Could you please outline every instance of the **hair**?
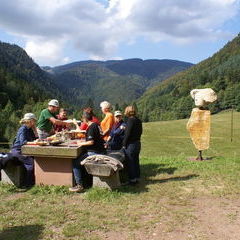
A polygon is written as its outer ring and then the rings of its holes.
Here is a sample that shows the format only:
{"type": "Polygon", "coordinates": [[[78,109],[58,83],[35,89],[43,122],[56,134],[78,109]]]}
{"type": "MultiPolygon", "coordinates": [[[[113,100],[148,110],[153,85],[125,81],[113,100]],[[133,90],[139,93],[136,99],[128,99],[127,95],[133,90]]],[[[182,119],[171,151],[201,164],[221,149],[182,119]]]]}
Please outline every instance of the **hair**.
{"type": "Polygon", "coordinates": [[[134,106],[130,105],[131,106],[127,106],[125,109],[125,112],[124,113],[127,117],[136,116],[136,110],[134,106]]]}
{"type": "Polygon", "coordinates": [[[109,103],[110,102],[104,101],[100,103],[100,107],[103,109],[110,109],[111,108],[111,104],[109,103]]]}
{"type": "Polygon", "coordinates": [[[87,112],[83,112],[82,118],[88,121],[91,121],[93,116],[92,115],[92,114],[87,112]]]}
{"type": "Polygon", "coordinates": [[[32,120],[35,120],[33,119],[22,119],[18,122],[23,125],[24,124],[29,125],[32,120]]]}
{"type": "Polygon", "coordinates": [[[91,107],[86,107],[83,109],[83,113],[84,112],[90,113],[92,116],[96,116],[95,115],[93,111],[93,108],[91,107]]]}
{"type": "Polygon", "coordinates": [[[63,108],[60,108],[59,113],[62,112],[67,112],[67,109],[63,108]]]}

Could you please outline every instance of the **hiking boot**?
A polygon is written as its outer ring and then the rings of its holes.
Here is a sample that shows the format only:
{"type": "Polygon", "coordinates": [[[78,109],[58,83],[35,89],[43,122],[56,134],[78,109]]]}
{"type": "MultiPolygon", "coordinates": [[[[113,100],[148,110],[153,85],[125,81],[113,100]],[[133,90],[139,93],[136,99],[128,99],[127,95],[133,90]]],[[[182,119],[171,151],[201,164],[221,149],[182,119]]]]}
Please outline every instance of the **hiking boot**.
{"type": "Polygon", "coordinates": [[[77,186],[71,187],[70,186],[69,191],[72,192],[83,192],[84,190],[83,186],[79,184],[75,185],[77,186]]]}

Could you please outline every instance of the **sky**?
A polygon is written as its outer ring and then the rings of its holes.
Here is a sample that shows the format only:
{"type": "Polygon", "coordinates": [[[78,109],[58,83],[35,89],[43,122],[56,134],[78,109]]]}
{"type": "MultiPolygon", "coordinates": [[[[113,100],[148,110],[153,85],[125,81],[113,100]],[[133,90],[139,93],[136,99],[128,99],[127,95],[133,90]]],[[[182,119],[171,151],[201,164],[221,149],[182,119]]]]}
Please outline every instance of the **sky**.
{"type": "Polygon", "coordinates": [[[135,58],[150,59],[174,59],[193,63],[197,63],[211,56],[240,33],[240,0],[0,0],[0,41],[17,44],[26,50],[36,63],[42,66],[55,66],[82,60],[106,60],[135,58]]]}

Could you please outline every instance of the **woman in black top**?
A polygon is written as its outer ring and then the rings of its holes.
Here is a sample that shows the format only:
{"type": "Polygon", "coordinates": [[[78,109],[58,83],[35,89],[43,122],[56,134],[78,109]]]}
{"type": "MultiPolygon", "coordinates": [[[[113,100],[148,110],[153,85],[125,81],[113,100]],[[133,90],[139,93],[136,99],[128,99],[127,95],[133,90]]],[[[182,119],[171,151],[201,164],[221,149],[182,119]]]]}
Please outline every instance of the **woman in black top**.
{"type": "Polygon", "coordinates": [[[134,107],[132,106],[128,106],[125,110],[125,114],[128,118],[127,125],[125,132],[123,143],[123,147],[125,150],[127,163],[129,180],[129,184],[135,184],[139,181],[140,177],[140,171],[139,156],[141,148],[141,144],[140,140],[142,132],[142,123],[140,119],[136,117],[136,111],[134,107]]]}
{"type": "MultiPolygon", "coordinates": [[[[82,176],[82,169],[80,165],[80,162],[90,155],[98,154],[102,154],[105,153],[104,142],[100,133],[100,127],[97,123],[93,122],[92,121],[92,116],[90,113],[84,112],[83,116],[83,120],[88,126],[86,133],[86,140],[85,142],[81,142],[77,145],[84,147],[85,151],[86,150],[84,154],[81,154],[78,158],[73,160],[73,172],[76,184],[76,186],[68,189],[70,190],[68,191],[75,192],[80,192],[84,190],[82,185],[83,181],[82,176]]],[[[76,125],[77,127],[77,123],[75,123],[76,125]]]]}

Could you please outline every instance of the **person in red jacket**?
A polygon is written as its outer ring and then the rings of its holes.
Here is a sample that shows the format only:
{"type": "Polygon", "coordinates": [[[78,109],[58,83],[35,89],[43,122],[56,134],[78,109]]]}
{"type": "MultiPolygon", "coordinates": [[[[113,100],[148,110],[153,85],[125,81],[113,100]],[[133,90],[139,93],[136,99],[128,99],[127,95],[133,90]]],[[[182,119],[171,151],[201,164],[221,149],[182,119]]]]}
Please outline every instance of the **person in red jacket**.
{"type": "MultiPolygon", "coordinates": [[[[59,112],[60,113],[56,116],[58,120],[62,120],[63,121],[68,119],[67,114],[67,110],[63,108],[60,108],[59,112]]],[[[56,132],[60,132],[65,129],[67,129],[67,126],[61,125],[54,125],[54,131],[56,132]]]]}

